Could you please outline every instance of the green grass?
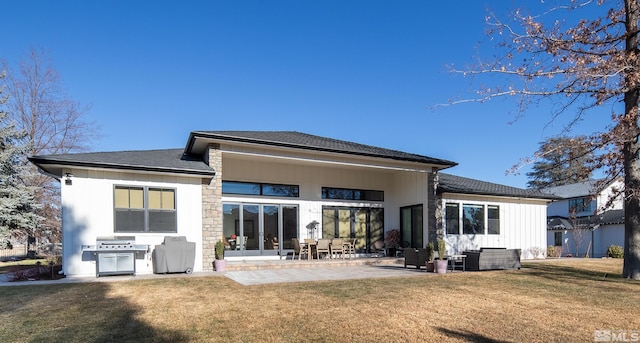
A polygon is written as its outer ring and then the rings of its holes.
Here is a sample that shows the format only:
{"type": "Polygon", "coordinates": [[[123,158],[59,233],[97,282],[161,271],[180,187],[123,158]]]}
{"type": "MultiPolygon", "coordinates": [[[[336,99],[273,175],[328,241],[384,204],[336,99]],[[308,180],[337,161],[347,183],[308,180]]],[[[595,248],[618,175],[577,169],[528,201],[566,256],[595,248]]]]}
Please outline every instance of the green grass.
{"type": "Polygon", "coordinates": [[[225,277],[198,277],[143,279],[133,281],[0,287],[0,337],[3,342],[170,342],[183,341],[206,342],[281,342],[285,341],[324,342],[457,341],[508,342],[568,342],[593,341],[594,330],[607,329],[640,330],[640,282],[620,279],[621,260],[566,259],[561,261],[525,263],[522,270],[460,273],[408,277],[241,286],[225,277]]]}

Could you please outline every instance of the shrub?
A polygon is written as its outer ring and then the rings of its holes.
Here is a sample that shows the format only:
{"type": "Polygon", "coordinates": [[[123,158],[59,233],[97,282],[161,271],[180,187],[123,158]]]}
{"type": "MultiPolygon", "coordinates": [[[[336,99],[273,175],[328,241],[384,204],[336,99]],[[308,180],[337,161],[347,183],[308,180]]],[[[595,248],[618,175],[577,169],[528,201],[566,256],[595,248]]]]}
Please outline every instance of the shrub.
{"type": "Polygon", "coordinates": [[[223,241],[221,240],[220,240],[216,242],[215,247],[215,258],[219,260],[223,260],[224,258],[224,253],[225,245],[223,241]]]}
{"type": "Polygon", "coordinates": [[[562,252],[562,247],[558,247],[551,245],[547,247],[547,257],[552,258],[557,258],[561,256],[562,252]]]}
{"type": "Polygon", "coordinates": [[[542,256],[544,251],[542,248],[536,247],[531,247],[529,250],[531,254],[534,259],[538,258],[541,254],[542,256]]]}
{"type": "Polygon", "coordinates": [[[620,246],[614,245],[610,245],[607,250],[607,255],[612,258],[623,258],[623,248],[620,246]]]}

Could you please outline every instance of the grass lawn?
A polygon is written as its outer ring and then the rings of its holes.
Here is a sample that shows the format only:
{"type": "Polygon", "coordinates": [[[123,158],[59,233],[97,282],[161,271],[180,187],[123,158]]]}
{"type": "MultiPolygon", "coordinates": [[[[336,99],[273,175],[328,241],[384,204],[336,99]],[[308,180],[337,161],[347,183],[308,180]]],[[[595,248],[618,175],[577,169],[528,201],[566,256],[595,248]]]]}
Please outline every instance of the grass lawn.
{"type": "Polygon", "coordinates": [[[194,277],[151,279],[119,282],[0,287],[0,340],[8,342],[44,341],[53,342],[173,342],[177,341],[232,342],[335,342],[431,342],[435,341],[520,342],[593,342],[594,330],[640,330],[640,282],[620,279],[622,261],[611,259],[566,259],[523,264],[523,270],[460,273],[411,277],[242,286],[224,277],[194,277]]]}

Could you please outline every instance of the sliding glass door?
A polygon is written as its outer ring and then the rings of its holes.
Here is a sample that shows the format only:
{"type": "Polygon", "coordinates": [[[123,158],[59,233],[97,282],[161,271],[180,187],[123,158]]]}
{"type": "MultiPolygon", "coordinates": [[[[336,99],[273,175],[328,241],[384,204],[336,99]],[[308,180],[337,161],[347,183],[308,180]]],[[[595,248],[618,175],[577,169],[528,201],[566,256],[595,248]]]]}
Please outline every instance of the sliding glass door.
{"type": "Polygon", "coordinates": [[[409,242],[410,246],[414,248],[424,248],[423,233],[423,205],[414,205],[414,206],[401,207],[401,231],[402,241],[409,242]]]}

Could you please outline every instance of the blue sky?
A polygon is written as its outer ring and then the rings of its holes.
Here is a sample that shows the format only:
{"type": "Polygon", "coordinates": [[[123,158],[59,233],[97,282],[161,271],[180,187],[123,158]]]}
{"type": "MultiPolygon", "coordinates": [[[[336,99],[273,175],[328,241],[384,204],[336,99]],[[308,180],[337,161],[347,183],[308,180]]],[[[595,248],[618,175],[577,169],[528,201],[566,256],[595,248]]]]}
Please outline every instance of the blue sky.
{"type": "MultiPolygon", "coordinates": [[[[487,103],[458,105],[432,110],[433,106],[459,96],[468,97],[474,85],[471,80],[448,72],[447,65],[465,66],[474,63],[478,56],[490,57],[493,51],[484,33],[487,10],[503,15],[518,5],[508,1],[178,1],[35,1],[7,0],[2,2],[3,27],[0,31],[0,57],[14,62],[33,46],[48,50],[71,98],[92,106],[88,119],[97,122],[103,137],[93,143],[95,151],[132,150],[183,147],[189,132],[196,130],[292,130],[451,160],[460,163],[448,173],[525,188],[527,167],[518,175],[504,175],[508,168],[536,151],[539,142],[561,130],[561,122],[549,125],[550,109],[535,106],[513,124],[516,106],[508,100],[493,100],[487,103]]],[[[589,133],[606,123],[607,114],[582,123],[576,133],[589,133]]]]}

